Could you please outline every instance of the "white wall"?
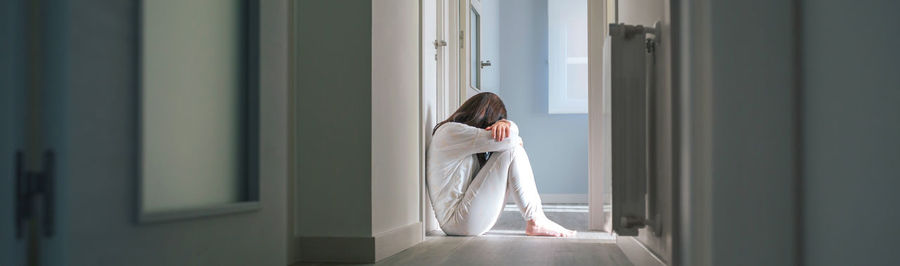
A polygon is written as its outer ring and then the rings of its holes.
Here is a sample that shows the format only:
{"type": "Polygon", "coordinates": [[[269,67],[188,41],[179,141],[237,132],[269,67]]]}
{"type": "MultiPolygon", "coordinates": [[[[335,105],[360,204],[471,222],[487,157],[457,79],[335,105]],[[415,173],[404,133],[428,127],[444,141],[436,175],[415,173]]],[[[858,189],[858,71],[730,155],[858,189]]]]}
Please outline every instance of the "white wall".
{"type": "Polygon", "coordinates": [[[685,111],[682,145],[686,150],[683,155],[681,220],[680,265],[797,265],[797,209],[795,203],[797,159],[795,142],[797,135],[796,107],[795,34],[793,2],[777,0],[763,0],[725,3],[708,1],[680,2],[679,11],[683,62],[679,67],[680,90],[685,98],[681,111],[685,111]]]}
{"type": "Polygon", "coordinates": [[[802,6],[802,74],[803,172],[803,260],[806,265],[900,265],[900,254],[896,250],[900,230],[896,224],[900,217],[897,205],[900,200],[897,191],[900,186],[900,87],[900,36],[896,28],[900,23],[896,11],[900,9],[900,3],[893,1],[836,1],[804,0],[802,6]]]}
{"type": "Polygon", "coordinates": [[[618,22],[633,25],[639,25],[652,26],[657,21],[662,21],[665,14],[665,7],[667,0],[617,0],[618,14],[618,22]]]}
{"type": "Polygon", "coordinates": [[[419,49],[418,2],[378,0],[341,2],[321,1],[300,1],[296,10],[298,43],[297,48],[297,146],[298,158],[296,204],[297,231],[300,236],[371,236],[419,221],[419,144],[419,49]],[[330,27],[320,27],[321,23],[328,23],[330,27]]]}
{"type": "Polygon", "coordinates": [[[339,1],[294,1],[294,54],[294,105],[295,175],[293,197],[295,201],[293,210],[295,235],[303,237],[368,237],[372,235],[372,157],[371,113],[372,109],[372,0],[339,1]]]}
{"type": "Polygon", "coordinates": [[[419,1],[389,0],[373,0],[372,5],[372,95],[371,125],[372,132],[372,233],[376,235],[398,227],[405,226],[419,221],[420,180],[419,175],[419,56],[419,1]]]}
{"type": "Polygon", "coordinates": [[[796,132],[793,101],[794,81],[797,74],[793,68],[793,43],[795,31],[792,26],[792,3],[779,0],[768,0],[712,5],[710,28],[713,46],[711,59],[713,97],[712,124],[712,209],[714,224],[711,235],[714,250],[713,265],[793,265],[796,239],[794,240],[796,207],[792,203],[795,172],[795,151],[791,144],[796,132]]]}
{"type": "Polygon", "coordinates": [[[295,152],[294,227],[298,252],[292,258],[301,260],[343,262],[373,262],[422,241],[420,193],[420,94],[419,67],[420,63],[419,2],[395,0],[315,1],[295,1],[295,98],[295,152]]]}
{"type": "Polygon", "coordinates": [[[895,12],[900,6],[896,1],[810,1],[788,2],[771,0],[710,5],[709,1],[699,1],[683,6],[686,52],[685,85],[682,89],[689,93],[692,137],[688,138],[692,151],[685,206],[684,265],[898,265],[900,258],[895,249],[900,232],[894,223],[900,216],[897,210],[900,164],[900,125],[898,121],[900,94],[900,51],[900,39],[891,26],[900,24],[895,12]]]}

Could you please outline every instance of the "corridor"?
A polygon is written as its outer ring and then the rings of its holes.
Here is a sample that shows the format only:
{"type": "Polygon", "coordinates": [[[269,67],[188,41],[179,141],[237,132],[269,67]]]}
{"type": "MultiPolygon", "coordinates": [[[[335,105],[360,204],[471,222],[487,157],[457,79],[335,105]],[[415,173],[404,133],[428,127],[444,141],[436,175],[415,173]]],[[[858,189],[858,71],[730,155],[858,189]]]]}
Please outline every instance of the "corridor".
{"type": "Polygon", "coordinates": [[[754,1],[666,0],[5,0],[0,1],[0,266],[120,266],[488,265],[789,266],[900,265],[899,247],[900,129],[900,0],[758,0],[754,1]],[[500,202],[503,182],[491,183],[492,197],[478,197],[478,189],[467,190],[490,155],[518,149],[515,172],[501,167],[496,177],[512,177],[530,191],[500,202]],[[453,187],[430,181],[435,127],[443,121],[460,123],[462,145],[471,148],[443,160],[466,162],[442,168],[461,186],[453,187]],[[456,211],[460,228],[478,217],[477,236],[445,236],[430,201],[432,190],[447,190],[443,210],[456,211]],[[471,96],[493,91],[501,100],[470,105],[499,111],[471,119],[453,115],[471,96]],[[511,131],[518,122],[519,142],[496,148],[489,124],[511,131]],[[546,219],[578,232],[574,238],[526,236],[524,231],[554,234],[546,219]],[[489,202],[471,213],[451,201],[462,195],[489,202]],[[538,207],[542,206],[546,216],[529,216],[538,207]]]}

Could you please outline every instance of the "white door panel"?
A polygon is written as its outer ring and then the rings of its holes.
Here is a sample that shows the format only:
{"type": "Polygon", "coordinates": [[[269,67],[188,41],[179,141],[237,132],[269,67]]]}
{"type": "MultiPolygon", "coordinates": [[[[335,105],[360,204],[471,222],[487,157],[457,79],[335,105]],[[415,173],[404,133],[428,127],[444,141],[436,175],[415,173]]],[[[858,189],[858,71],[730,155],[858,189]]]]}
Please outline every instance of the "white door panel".
{"type": "MultiPolygon", "coordinates": [[[[460,44],[459,49],[460,59],[459,68],[460,78],[459,82],[460,86],[460,104],[470,97],[482,91],[483,83],[482,69],[483,59],[481,46],[482,42],[482,13],[480,0],[459,0],[459,12],[460,44]]],[[[485,60],[483,64],[488,64],[485,60]]]]}
{"type": "Polygon", "coordinates": [[[454,77],[456,68],[452,67],[451,51],[458,52],[458,49],[454,49],[456,43],[454,38],[455,34],[452,26],[453,16],[451,11],[457,10],[451,2],[454,0],[436,0],[436,39],[438,48],[436,54],[437,112],[438,120],[443,120],[455,109],[457,100],[453,101],[458,97],[453,97],[450,92],[451,84],[455,84],[458,79],[454,77]]]}
{"type": "Polygon", "coordinates": [[[0,190],[0,235],[0,265],[25,265],[25,228],[17,224],[17,158],[17,152],[24,149],[24,143],[23,134],[25,129],[24,118],[25,89],[24,76],[25,63],[24,52],[24,39],[15,37],[24,32],[23,18],[24,8],[23,1],[1,1],[0,6],[0,50],[0,190]]]}
{"type": "MultiPolygon", "coordinates": [[[[190,59],[190,62],[154,64],[156,70],[170,71],[171,79],[209,88],[218,83],[197,83],[216,75],[210,65],[222,66],[220,57],[208,56],[225,46],[207,43],[202,49],[186,52],[182,48],[198,45],[219,32],[206,31],[191,35],[173,36],[170,44],[149,42],[147,31],[188,31],[228,10],[213,11],[227,2],[214,0],[166,2],[173,8],[180,4],[188,19],[177,14],[165,14],[168,28],[154,29],[145,24],[146,1],[97,0],[78,4],[53,3],[45,6],[47,30],[46,66],[41,72],[45,81],[41,95],[42,117],[41,144],[56,154],[55,167],[53,226],[42,230],[52,229],[54,234],[42,237],[38,255],[42,265],[286,265],[286,190],[286,113],[287,19],[287,1],[241,1],[239,11],[245,12],[246,20],[234,19],[215,25],[217,30],[247,32],[246,36],[233,38],[237,45],[246,47],[247,58],[239,60],[247,69],[222,76],[245,77],[244,81],[233,81],[247,87],[247,93],[228,98],[216,98],[214,93],[192,96],[193,86],[181,88],[184,94],[174,98],[146,96],[141,90],[155,89],[148,82],[177,82],[146,74],[148,59],[142,57],[142,48],[163,48],[155,59],[190,59]],[[165,210],[150,208],[149,213],[141,210],[144,193],[157,193],[161,190],[145,190],[141,183],[146,149],[141,146],[144,126],[162,130],[160,125],[146,122],[190,118],[202,112],[230,112],[241,128],[233,130],[247,135],[245,149],[233,155],[248,158],[240,175],[247,177],[232,186],[243,188],[211,201],[195,198],[169,198],[165,210]],[[141,115],[147,104],[161,104],[170,114],[152,119],[141,115]],[[201,104],[204,100],[213,105],[235,100],[240,108],[216,108],[201,104]]],[[[170,142],[155,146],[162,157],[190,152],[200,142],[217,139],[216,125],[223,125],[212,118],[200,117],[194,122],[167,125],[170,142]],[[208,138],[195,138],[183,145],[167,145],[186,139],[185,132],[190,129],[208,138]]],[[[206,174],[181,166],[172,179],[164,179],[157,189],[171,192],[187,182],[194,182],[195,190],[211,189],[199,177],[206,174]]],[[[187,156],[180,160],[189,166],[198,166],[202,161],[187,156]]],[[[191,192],[170,197],[199,196],[191,192]]],[[[8,138],[3,135],[4,153],[8,138]]],[[[181,85],[170,83],[164,87],[181,85]]]]}
{"type": "MultiPolygon", "coordinates": [[[[432,130],[438,121],[442,120],[440,108],[440,87],[439,83],[440,77],[439,71],[442,60],[440,51],[445,49],[447,41],[440,36],[439,21],[439,5],[444,1],[434,0],[422,0],[421,5],[421,37],[421,47],[422,52],[421,59],[421,79],[422,111],[420,133],[424,141],[421,145],[420,156],[420,162],[421,176],[425,177],[425,167],[427,162],[426,151],[431,141],[432,130]]],[[[420,221],[424,223],[424,229],[426,233],[433,230],[439,230],[439,224],[435,216],[427,191],[424,178],[421,183],[420,191],[422,206],[420,221]]]]}

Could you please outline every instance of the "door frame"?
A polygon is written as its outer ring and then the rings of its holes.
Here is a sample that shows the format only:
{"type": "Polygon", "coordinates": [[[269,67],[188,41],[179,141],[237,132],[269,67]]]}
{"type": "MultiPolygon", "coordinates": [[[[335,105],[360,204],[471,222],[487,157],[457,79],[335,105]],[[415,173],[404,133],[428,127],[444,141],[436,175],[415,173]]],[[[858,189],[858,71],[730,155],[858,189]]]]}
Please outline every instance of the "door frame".
{"type": "MultiPolygon", "coordinates": [[[[602,75],[603,55],[603,43],[608,31],[607,22],[607,2],[617,0],[588,0],[588,39],[589,43],[598,42],[602,45],[589,45],[589,111],[588,115],[589,123],[589,209],[589,229],[593,231],[611,232],[611,224],[608,216],[602,211],[605,203],[603,192],[603,181],[605,177],[601,170],[603,165],[602,156],[604,147],[601,145],[603,113],[608,107],[603,105],[604,96],[601,92],[603,85],[602,75]],[[598,27],[590,25],[603,25],[598,27]]],[[[447,17],[438,16],[439,34],[444,30],[443,36],[447,37],[448,44],[443,51],[438,50],[438,61],[437,114],[438,120],[442,120],[465,101],[468,87],[467,64],[461,64],[463,55],[468,55],[467,51],[461,42],[467,42],[466,34],[461,33],[460,27],[461,10],[469,5],[469,1],[478,0],[436,0],[439,12],[447,17]],[[463,83],[467,85],[463,90],[463,83]]],[[[423,186],[422,196],[422,205],[425,206],[424,199],[425,191],[423,186]]],[[[423,130],[425,135],[431,131],[423,130]]],[[[424,152],[426,143],[422,142],[424,152]]]]}
{"type": "Polygon", "coordinates": [[[609,147],[603,147],[604,133],[604,124],[609,124],[607,120],[611,119],[609,106],[603,104],[607,101],[604,97],[609,95],[603,93],[604,88],[603,73],[603,50],[605,38],[608,34],[607,2],[617,0],[588,0],[588,65],[589,73],[588,92],[589,150],[588,159],[589,169],[588,186],[589,230],[602,231],[612,233],[610,219],[603,210],[606,203],[604,197],[604,189],[611,192],[611,188],[604,188],[603,184],[605,179],[611,179],[611,175],[607,177],[610,160],[603,159],[611,155],[609,147]],[[601,45],[591,45],[597,42],[601,45]]]}
{"type": "Polygon", "coordinates": [[[447,54],[445,66],[447,66],[447,87],[443,88],[447,91],[438,94],[448,95],[448,104],[444,107],[445,115],[449,115],[454,110],[460,106],[465,98],[465,91],[460,89],[461,73],[461,68],[459,65],[461,55],[460,46],[461,39],[459,26],[460,20],[459,8],[461,0],[444,0],[446,9],[442,13],[448,16],[442,21],[448,23],[443,29],[447,30],[445,35],[448,39],[448,45],[446,51],[447,54]]]}

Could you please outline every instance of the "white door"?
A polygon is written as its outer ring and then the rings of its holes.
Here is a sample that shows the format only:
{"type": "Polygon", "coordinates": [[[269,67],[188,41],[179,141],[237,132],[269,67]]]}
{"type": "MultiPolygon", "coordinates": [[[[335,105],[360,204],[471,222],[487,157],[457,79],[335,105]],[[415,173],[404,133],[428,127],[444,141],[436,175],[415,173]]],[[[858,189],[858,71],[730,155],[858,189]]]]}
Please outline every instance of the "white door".
{"type": "Polygon", "coordinates": [[[481,45],[482,43],[482,17],[481,0],[459,0],[460,8],[459,7],[460,49],[459,65],[460,89],[460,103],[464,102],[468,98],[482,91],[483,83],[482,68],[491,65],[488,61],[483,60],[481,45]]]}
{"type": "MultiPolygon", "coordinates": [[[[438,93],[441,64],[442,60],[440,51],[445,50],[447,43],[440,35],[438,26],[439,10],[439,5],[444,1],[436,0],[426,0],[421,2],[421,42],[422,51],[421,60],[421,72],[422,92],[423,102],[422,107],[423,117],[426,127],[435,124],[435,120],[440,119],[438,103],[440,95],[438,93]]],[[[425,137],[430,140],[430,132],[426,132],[425,137]]]]}
{"type": "MultiPolygon", "coordinates": [[[[52,161],[40,154],[33,170],[50,176],[48,186],[54,189],[40,191],[42,204],[38,204],[38,244],[33,257],[42,265],[286,265],[286,132],[286,110],[287,1],[202,0],[194,1],[100,1],[65,5],[41,5],[43,29],[42,67],[35,70],[42,78],[40,89],[40,151],[52,151],[52,161]]],[[[2,118],[3,188],[7,188],[8,153],[16,137],[7,134],[11,115],[3,111],[2,118]]],[[[3,265],[23,265],[20,250],[9,252],[8,221],[2,222],[3,265]]],[[[7,80],[3,78],[3,109],[8,107],[7,80]]],[[[3,218],[7,217],[7,193],[3,193],[3,218]]]]}
{"type": "Polygon", "coordinates": [[[435,0],[435,16],[434,21],[435,25],[435,39],[433,44],[435,48],[436,110],[437,120],[440,121],[446,118],[458,104],[458,97],[451,95],[449,88],[459,80],[453,76],[457,72],[450,59],[451,51],[458,51],[458,49],[453,49],[454,40],[459,38],[454,38],[455,34],[451,26],[452,11],[457,9],[451,4],[452,0],[435,0]]]}
{"type": "Polygon", "coordinates": [[[17,153],[25,149],[24,135],[26,128],[24,121],[25,114],[26,90],[24,70],[25,66],[25,39],[16,37],[24,33],[24,1],[0,1],[0,48],[0,190],[0,247],[0,265],[25,265],[26,228],[20,219],[21,215],[17,199],[18,193],[17,176],[17,153]]]}

